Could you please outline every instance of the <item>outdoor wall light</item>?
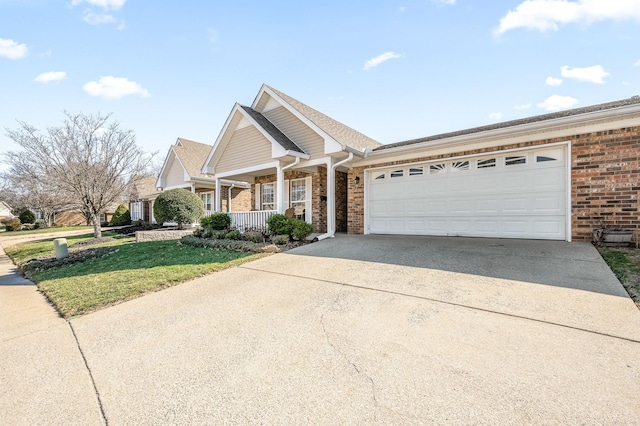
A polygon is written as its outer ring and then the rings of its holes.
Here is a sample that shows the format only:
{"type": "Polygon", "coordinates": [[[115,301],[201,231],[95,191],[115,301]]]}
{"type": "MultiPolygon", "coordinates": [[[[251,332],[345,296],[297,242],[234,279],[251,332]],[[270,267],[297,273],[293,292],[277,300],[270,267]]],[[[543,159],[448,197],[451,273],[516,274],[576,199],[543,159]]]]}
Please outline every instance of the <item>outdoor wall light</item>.
{"type": "Polygon", "coordinates": [[[354,180],[355,184],[359,184],[360,180],[360,177],[358,176],[356,176],[354,180]]]}
{"type": "Polygon", "coordinates": [[[327,201],[327,197],[325,195],[321,195],[320,197],[320,201],[327,201]]]}

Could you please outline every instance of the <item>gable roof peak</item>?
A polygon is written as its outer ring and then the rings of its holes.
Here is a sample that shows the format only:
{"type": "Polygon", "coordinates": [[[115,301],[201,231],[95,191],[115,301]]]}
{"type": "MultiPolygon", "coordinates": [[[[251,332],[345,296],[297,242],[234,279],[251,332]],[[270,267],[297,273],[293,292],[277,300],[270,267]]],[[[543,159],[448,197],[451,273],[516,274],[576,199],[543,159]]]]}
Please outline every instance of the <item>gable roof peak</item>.
{"type": "MultiPolygon", "coordinates": [[[[337,142],[342,145],[357,149],[362,151],[367,148],[373,149],[382,145],[382,144],[367,136],[355,130],[286,94],[264,83],[259,93],[261,93],[266,90],[268,94],[272,94],[278,97],[280,101],[284,102],[298,113],[304,117],[337,142]]],[[[254,108],[259,100],[257,97],[253,104],[254,108]]]]}

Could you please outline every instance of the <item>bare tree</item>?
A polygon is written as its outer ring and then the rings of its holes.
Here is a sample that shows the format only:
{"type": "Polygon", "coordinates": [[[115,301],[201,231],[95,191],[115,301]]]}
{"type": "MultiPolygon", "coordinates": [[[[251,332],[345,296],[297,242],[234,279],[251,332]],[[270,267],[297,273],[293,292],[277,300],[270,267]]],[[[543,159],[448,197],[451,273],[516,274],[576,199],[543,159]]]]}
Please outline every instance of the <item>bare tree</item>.
{"type": "Polygon", "coordinates": [[[7,129],[7,136],[23,148],[21,153],[10,152],[5,155],[6,160],[12,167],[20,165],[22,169],[28,169],[33,173],[33,177],[42,187],[51,189],[67,198],[90,219],[93,225],[95,238],[101,237],[100,214],[115,202],[120,203],[125,191],[126,183],[143,175],[152,158],[146,154],[136,145],[134,131],[121,129],[118,122],[109,122],[111,115],[89,115],[64,113],[67,117],[62,126],[48,128],[46,134],[42,134],[34,127],[24,122],[19,122],[20,126],[17,130],[7,129]]]}

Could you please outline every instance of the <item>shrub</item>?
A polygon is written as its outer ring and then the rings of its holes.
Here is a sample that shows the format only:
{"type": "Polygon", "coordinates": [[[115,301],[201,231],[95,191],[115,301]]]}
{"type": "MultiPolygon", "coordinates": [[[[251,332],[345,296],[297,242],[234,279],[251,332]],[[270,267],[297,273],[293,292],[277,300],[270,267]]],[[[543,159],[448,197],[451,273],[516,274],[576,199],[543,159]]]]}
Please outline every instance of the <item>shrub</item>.
{"type": "Polygon", "coordinates": [[[293,230],[291,235],[294,239],[299,240],[305,240],[313,231],[313,226],[305,221],[298,219],[292,218],[291,220],[293,224],[293,230]]]}
{"type": "Polygon", "coordinates": [[[22,224],[21,229],[22,230],[33,230],[35,225],[30,223],[25,223],[27,224],[22,224]]]}
{"type": "Polygon", "coordinates": [[[284,245],[290,242],[290,238],[288,234],[285,235],[272,235],[271,237],[271,241],[273,244],[280,245],[284,245]]]}
{"type": "Polygon", "coordinates": [[[45,221],[43,220],[36,220],[34,224],[34,229],[39,229],[46,228],[48,227],[45,221]]]}
{"type": "Polygon", "coordinates": [[[229,215],[225,213],[218,212],[214,213],[208,217],[201,219],[200,224],[203,228],[207,229],[216,230],[228,230],[231,223],[231,219],[229,215]]]}
{"type": "Polygon", "coordinates": [[[267,220],[267,225],[269,234],[274,235],[290,235],[293,230],[293,224],[291,219],[281,214],[272,214],[267,220]]]}
{"type": "Polygon", "coordinates": [[[225,239],[227,232],[226,230],[205,230],[205,235],[207,235],[211,238],[216,239],[225,239]]]}
{"type": "Polygon", "coordinates": [[[18,231],[21,229],[22,225],[21,221],[18,219],[11,219],[5,223],[6,231],[18,231]]]}
{"type": "Polygon", "coordinates": [[[246,231],[243,235],[244,239],[255,243],[260,243],[264,242],[264,236],[262,232],[256,231],[246,231]]]}
{"type": "Polygon", "coordinates": [[[204,215],[204,206],[201,200],[196,194],[184,189],[174,189],[161,193],[154,202],[154,214],[156,219],[159,223],[168,222],[176,222],[178,225],[178,229],[182,229],[184,224],[198,222],[204,215]]]}
{"type": "Polygon", "coordinates": [[[273,245],[259,244],[247,241],[243,241],[222,239],[212,240],[202,239],[191,236],[185,236],[179,241],[183,244],[198,247],[205,247],[215,249],[239,251],[244,252],[267,253],[276,253],[280,251],[280,249],[273,245]]]}
{"type": "Polygon", "coordinates": [[[20,213],[19,218],[20,222],[24,224],[31,224],[35,223],[36,219],[36,218],[35,214],[31,211],[27,209],[20,213]]]}
{"type": "Polygon", "coordinates": [[[118,226],[131,225],[131,218],[129,210],[126,205],[120,204],[117,208],[113,215],[109,224],[111,226],[118,226]]]}
{"type": "Polygon", "coordinates": [[[226,239],[237,240],[238,240],[242,239],[242,235],[240,231],[236,230],[230,230],[225,236],[226,239]]]}

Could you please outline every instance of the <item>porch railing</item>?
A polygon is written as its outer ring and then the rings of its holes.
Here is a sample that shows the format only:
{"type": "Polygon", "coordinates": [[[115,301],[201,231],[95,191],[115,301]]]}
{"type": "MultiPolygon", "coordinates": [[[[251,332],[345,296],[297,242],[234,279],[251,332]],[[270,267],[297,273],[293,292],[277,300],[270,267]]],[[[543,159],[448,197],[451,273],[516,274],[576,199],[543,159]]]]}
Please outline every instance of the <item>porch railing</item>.
{"type": "MultiPolygon", "coordinates": [[[[244,233],[247,230],[266,230],[267,227],[266,222],[270,216],[276,213],[276,210],[264,210],[260,211],[230,212],[223,212],[230,216],[231,220],[231,226],[233,229],[237,229],[244,233]]],[[[205,213],[205,218],[216,212],[207,210],[205,213]]]]}

